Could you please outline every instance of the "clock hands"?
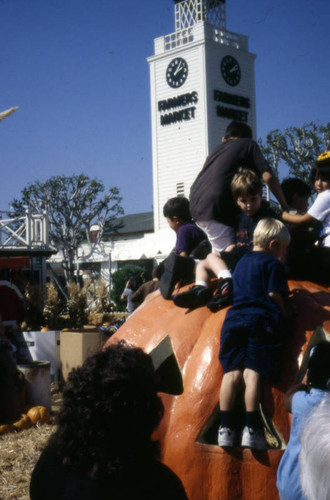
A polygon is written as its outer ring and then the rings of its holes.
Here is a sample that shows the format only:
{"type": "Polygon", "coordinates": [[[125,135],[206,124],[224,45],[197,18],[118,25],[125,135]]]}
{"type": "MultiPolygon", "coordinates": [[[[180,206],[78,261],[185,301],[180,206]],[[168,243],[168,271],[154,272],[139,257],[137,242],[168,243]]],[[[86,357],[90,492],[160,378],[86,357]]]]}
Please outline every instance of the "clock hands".
{"type": "Polygon", "coordinates": [[[183,69],[182,62],[183,61],[180,61],[178,66],[174,72],[174,76],[176,76],[178,72],[179,72],[183,69]]]}
{"type": "Polygon", "coordinates": [[[238,62],[234,57],[227,55],[222,58],[220,66],[220,70],[223,77],[225,81],[228,85],[235,86],[239,84],[241,77],[241,71],[240,66],[238,62]]]}

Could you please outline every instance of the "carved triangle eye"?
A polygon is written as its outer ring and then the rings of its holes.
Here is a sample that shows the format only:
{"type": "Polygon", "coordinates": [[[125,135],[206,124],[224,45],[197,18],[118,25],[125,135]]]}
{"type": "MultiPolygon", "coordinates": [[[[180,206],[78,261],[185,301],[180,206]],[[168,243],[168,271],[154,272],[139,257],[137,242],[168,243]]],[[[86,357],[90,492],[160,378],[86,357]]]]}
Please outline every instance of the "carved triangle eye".
{"type": "Polygon", "coordinates": [[[156,374],[157,386],[158,391],[173,395],[179,395],[183,393],[183,382],[181,370],[176,357],[171,340],[169,335],[168,335],[149,353],[152,359],[156,374]]]}

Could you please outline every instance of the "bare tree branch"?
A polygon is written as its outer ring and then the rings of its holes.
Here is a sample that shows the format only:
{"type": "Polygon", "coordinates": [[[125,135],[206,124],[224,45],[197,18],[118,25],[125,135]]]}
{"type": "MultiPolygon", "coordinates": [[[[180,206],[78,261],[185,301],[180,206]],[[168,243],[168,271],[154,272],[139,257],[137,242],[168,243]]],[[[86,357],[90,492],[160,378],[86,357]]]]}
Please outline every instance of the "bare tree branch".
{"type": "Polygon", "coordinates": [[[67,283],[73,280],[74,266],[73,267],[75,253],[79,244],[87,234],[88,244],[95,246],[89,236],[90,227],[94,224],[98,224],[100,228],[98,243],[102,237],[105,222],[109,223],[123,213],[119,189],[115,187],[111,188],[106,192],[103,183],[95,179],[90,178],[83,174],[68,177],[55,175],[42,184],[39,180],[23,189],[21,199],[14,199],[12,204],[15,215],[24,213],[26,208],[30,208],[33,212],[39,212],[47,209],[50,225],[50,237],[52,244],[63,254],[63,265],[67,283]]]}

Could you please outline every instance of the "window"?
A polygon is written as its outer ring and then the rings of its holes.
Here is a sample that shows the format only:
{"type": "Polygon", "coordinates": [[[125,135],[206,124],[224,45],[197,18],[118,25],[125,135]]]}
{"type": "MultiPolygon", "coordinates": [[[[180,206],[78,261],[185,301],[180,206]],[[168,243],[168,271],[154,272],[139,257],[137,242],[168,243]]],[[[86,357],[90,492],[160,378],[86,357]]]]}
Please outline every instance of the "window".
{"type": "Polygon", "coordinates": [[[183,197],[185,196],[184,189],[184,182],[178,182],[176,186],[176,190],[177,196],[181,196],[183,197]]]}

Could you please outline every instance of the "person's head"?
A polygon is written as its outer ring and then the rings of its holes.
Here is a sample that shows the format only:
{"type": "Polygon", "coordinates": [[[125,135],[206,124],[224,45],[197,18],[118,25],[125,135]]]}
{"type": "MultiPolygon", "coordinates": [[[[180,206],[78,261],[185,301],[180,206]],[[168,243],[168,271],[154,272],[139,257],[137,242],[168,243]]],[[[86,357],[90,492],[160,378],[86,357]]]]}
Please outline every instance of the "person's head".
{"type": "Polygon", "coordinates": [[[134,275],[130,277],[127,283],[127,288],[132,289],[130,290],[136,291],[141,285],[143,281],[140,275],[134,275]]]}
{"type": "Polygon", "coordinates": [[[307,370],[307,381],[308,385],[318,389],[325,390],[330,390],[330,343],[326,341],[322,341],[314,346],[311,350],[309,356],[309,360],[307,370]]]}
{"type": "Polygon", "coordinates": [[[232,194],[239,208],[246,213],[251,216],[255,215],[259,211],[262,200],[262,183],[256,173],[249,169],[240,167],[238,171],[234,176],[231,182],[231,188],[232,194]]]}
{"type": "Polygon", "coordinates": [[[226,140],[230,138],[252,138],[252,130],[250,126],[242,122],[236,121],[232,121],[227,127],[225,132],[224,139],[226,140]]]}
{"type": "Polygon", "coordinates": [[[58,425],[57,430],[50,440],[50,447],[62,457],[64,463],[74,470],[95,477],[104,477],[108,475],[120,475],[140,461],[156,457],[158,453],[157,444],[150,437],[163,416],[163,405],[157,393],[155,373],[151,357],[141,349],[130,346],[122,340],[97,353],[87,359],[82,366],[71,370],[64,390],[62,408],[58,416],[58,425]]]}
{"type": "Polygon", "coordinates": [[[300,477],[302,490],[307,500],[329,500],[330,496],[330,478],[329,474],[330,466],[330,394],[326,394],[322,401],[310,415],[303,428],[301,435],[301,444],[299,457],[300,467],[300,477]]]}
{"type": "Polygon", "coordinates": [[[284,260],[286,249],[290,241],[290,234],[286,226],[279,220],[272,218],[264,218],[259,221],[253,233],[253,244],[255,249],[266,251],[282,261],[284,260]]]}
{"type": "Polygon", "coordinates": [[[308,207],[308,200],[311,195],[311,189],[309,185],[302,180],[296,177],[287,177],[282,181],[281,185],[283,193],[287,202],[289,206],[301,212],[306,212],[308,207]]]}
{"type": "Polygon", "coordinates": [[[318,157],[316,162],[311,171],[311,180],[317,193],[322,192],[330,188],[330,151],[326,151],[318,157]]]}
{"type": "Polygon", "coordinates": [[[163,214],[172,230],[176,231],[180,228],[183,223],[191,221],[191,216],[189,206],[189,200],[184,197],[175,197],[168,200],[165,204],[163,208],[163,214]]]}

